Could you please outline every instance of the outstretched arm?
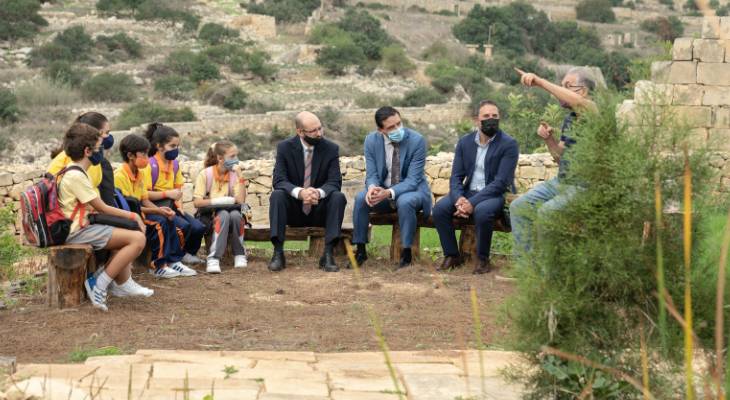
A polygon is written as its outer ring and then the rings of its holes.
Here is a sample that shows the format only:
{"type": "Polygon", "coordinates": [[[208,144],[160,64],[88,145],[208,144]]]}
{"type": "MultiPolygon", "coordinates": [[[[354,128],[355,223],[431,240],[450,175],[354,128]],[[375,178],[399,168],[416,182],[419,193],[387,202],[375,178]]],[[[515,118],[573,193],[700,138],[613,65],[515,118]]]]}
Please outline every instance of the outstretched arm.
{"type": "Polygon", "coordinates": [[[524,86],[531,87],[539,87],[546,91],[559,100],[567,104],[573,109],[578,111],[583,110],[596,111],[596,105],[589,99],[585,98],[579,94],[574,92],[567,88],[562,87],[540,77],[533,73],[528,73],[517,68],[514,68],[516,72],[520,75],[521,82],[524,86]]]}

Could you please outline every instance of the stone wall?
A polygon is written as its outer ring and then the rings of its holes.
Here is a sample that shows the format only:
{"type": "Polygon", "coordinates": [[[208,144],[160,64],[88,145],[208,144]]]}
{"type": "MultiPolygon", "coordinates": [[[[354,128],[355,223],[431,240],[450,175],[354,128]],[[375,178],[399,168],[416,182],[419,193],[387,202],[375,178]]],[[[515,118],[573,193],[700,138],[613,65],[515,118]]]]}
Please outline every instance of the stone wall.
{"type": "Polygon", "coordinates": [[[714,167],[720,169],[721,190],[730,191],[730,17],[708,17],[703,20],[702,34],[700,39],[686,38],[679,38],[675,40],[672,52],[672,61],[652,63],[652,80],[636,82],[634,100],[626,100],[619,109],[619,114],[625,118],[631,126],[639,127],[646,122],[641,119],[641,106],[652,105],[671,115],[676,115],[679,123],[684,123],[690,130],[687,134],[699,143],[708,144],[711,150],[718,152],[712,162],[714,167]]]}
{"type": "MultiPolygon", "coordinates": [[[[242,169],[246,178],[250,180],[247,202],[253,209],[255,224],[268,224],[268,207],[272,184],[273,160],[248,160],[242,162],[242,169]]],[[[21,193],[34,181],[38,181],[44,172],[44,165],[9,165],[0,167],[0,205],[14,204],[16,211],[19,207],[18,200],[21,193]]],[[[549,154],[521,154],[516,174],[516,182],[520,192],[556,175],[558,167],[549,154]]],[[[351,221],[354,198],[358,192],[364,189],[365,161],[363,156],[342,157],[340,163],[343,180],[343,191],[348,199],[348,206],[345,216],[346,223],[351,221]]],[[[453,153],[442,152],[434,156],[429,156],[426,163],[425,172],[436,201],[448,193],[453,153]]],[[[195,211],[192,203],[193,191],[193,182],[203,167],[202,161],[190,161],[181,163],[181,170],[185,179],[183,190],[183,208],[190,213],[195,211]]]]}

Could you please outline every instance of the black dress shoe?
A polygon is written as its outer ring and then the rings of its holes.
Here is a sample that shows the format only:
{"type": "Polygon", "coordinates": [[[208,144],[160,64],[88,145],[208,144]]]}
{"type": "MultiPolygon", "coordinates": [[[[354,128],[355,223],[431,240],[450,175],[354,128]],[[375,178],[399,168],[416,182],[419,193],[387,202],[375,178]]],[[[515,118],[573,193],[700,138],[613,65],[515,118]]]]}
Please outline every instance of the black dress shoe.
{"type": "Polygon", "coordinates": [[[473,274],[485,274],[490,272],[491,270],[491,264],[489,259],[481,260],[483,259],[478,259],[475,263],[475,268],[473,272],[473,274]]]}
{"type": "Polygon", "coordinates": [[[412,262],[412,255],[411,248],[405,248],[401,250],[401,256],[398,268],[399,269],[405,268],[410,266],[412,262]]]}
{"type": "MultiPolygon", "coordinates": [[[[367,259],[368,259],[367,252],[363,250],[362,252],[360,251],[356,251],[355,255],[355,259],[357,263],[358,267],[362,267],[362,266],[367,259]]],[[[354,266],[352,266],[350,261],[348,260],[346,268],[350,269],[354,266]]]]}
{"type": "Polygon", "coordinates": [[[326,272],[338,272],[339,268],[336,264],[335,259],[332,252],[325,252],[322,256],[319,261],[319,267],[326,272]]]}
{"type": "Polygon", "coordinates": [[[273,256],[268,266],[268,269],[273,272],[281,271],[286,267],[286,263],[284,253],[275,251],[273,256]]]}
{"type": "Polygon", "coordinates": [[[441,272],[450,270],[456,268],[463,266],[463,258],[460,256],[446,256],[442,262],[441,265],[436,268],[436,270],[441,272]]]}

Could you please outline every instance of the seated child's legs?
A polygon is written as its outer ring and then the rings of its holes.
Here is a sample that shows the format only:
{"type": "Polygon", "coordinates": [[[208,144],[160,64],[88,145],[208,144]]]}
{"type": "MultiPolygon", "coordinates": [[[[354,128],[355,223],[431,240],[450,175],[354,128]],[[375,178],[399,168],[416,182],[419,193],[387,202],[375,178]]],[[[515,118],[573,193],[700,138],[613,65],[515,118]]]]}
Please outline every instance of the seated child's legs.
{"type": "Polygon", "coordinates": [[[244,225],[243,218],[239,210],[229,211],[230,221],[229,236],[232,249],[234,256],[241,255],[245,255],[244,240],[244,225]]]}
{"type": "Polygon", "coordinates": [[[231,214],[225,210],[218,210],[213,221],[212,241],[210,247],[210,253],[207,257],[220,260],[225,253],[228,242],[229,232],[231,224],[231,214]]]}
{"type": "Polygon", "coordinates": [[[118,228],[113,228],[112,234],[107,244],[106,248],[114,251],[105,269],[106,274],[111,278],[115,278],[120,275],[127,278],[129,273],[129,266],[141,253],[144,249],[146,241],[145,235],[142,232],[118,228]]]}

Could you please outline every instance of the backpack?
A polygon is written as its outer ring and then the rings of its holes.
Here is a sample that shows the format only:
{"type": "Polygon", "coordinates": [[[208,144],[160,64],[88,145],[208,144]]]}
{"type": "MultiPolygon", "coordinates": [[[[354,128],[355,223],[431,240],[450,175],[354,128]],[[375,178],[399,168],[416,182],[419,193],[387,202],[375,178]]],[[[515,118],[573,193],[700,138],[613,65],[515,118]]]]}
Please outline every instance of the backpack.
{"type": "Polygon", "coordinates": [[[86,209],[79,201],[74,209],[70,219],[66,218],[60,206],[58,196],[61,176],[70,170],[78,170],[86,173],[81,167],[73,165],[62,170],[55,176],[48,174],[39,182],[29,187],[20,194],[21,216],[21,222],[26,242],[31,245],[39,247],[45,247],[64,244],[69,234],[71,224],[78,211],[80,220],[83,220],[86,209]]]}
{"type": "MultiPolygon", "coordinates": [[[[158,180],[159,176],[159,165],[156,157],[151,157],[149,160],[151,171],[151,186],[152,184],[151,190],[153,190],[158,180]]],[[[177,159],[173,160],[173,182],[177,175],[179,168],[179,163],[177,159]]]]}

